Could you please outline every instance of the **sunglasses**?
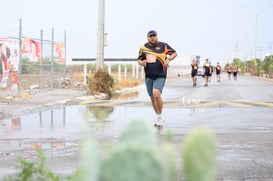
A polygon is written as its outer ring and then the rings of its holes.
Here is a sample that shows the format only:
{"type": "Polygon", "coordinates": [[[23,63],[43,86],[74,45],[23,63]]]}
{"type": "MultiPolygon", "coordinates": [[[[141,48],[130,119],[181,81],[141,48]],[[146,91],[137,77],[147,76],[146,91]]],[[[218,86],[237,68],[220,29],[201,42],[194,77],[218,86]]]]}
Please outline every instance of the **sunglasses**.
{"type": "Polygon", "coordinates": [[[151,35],[148,36],[150,37],[156,37],[156,35],[155,34],[151,34],[151,35]]]}

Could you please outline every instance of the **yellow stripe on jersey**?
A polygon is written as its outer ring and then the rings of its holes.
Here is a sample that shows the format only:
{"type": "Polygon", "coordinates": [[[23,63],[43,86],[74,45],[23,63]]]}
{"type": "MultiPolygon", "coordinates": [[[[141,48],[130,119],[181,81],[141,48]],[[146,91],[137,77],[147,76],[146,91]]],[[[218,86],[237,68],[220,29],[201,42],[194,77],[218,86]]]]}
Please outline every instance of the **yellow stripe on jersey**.
{"type": "Polygon", "coordinates": [[[151,54],[156,56],[159,61],[160,59],[160,61],[163,65],[166,59],[167,53],[168,49],[167,51],[167,47],[165,44],[164,51],[162,52],[156,52],[148,48],[143,45],[142,45],[140,49],[142,49],[140,50],[147,54],[151,54]]]}

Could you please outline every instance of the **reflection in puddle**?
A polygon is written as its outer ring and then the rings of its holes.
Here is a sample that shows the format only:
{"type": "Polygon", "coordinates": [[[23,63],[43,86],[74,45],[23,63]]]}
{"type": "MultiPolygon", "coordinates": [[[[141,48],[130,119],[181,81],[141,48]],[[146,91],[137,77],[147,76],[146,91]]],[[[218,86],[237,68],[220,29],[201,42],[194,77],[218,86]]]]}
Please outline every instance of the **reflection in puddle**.
{"type": "Polygon", "coordinates": [[[116,96],[115,96],[111,99],[126,100],[135,99],[139,96],[139,92],[137,91],[133,92],[131,92],[123,94],[116,96]]]}
{"type": "Polygon", "coordinates": [[[94,125],[100,122],[105,122],[109,117],[114,110],[113,106],[90,106],[73,106],[65,107],[58,109],[53,109],[37,113],[15,118],[1,120],[0,125],[0,135],[1,139],[7,138],[11,139],[20,137],[21,138],[35,138],[62,137],[69,138],[74,135],[81,136],[79,135],[84,134],[90,124],[94,125]]]}
{"type": "Polygon", "coordinates": [[[82,113],[85,120],[88,120],[90,116],[93,116],[96,121],[100,121],[101,122],[105,121],[114,110],[114,108],[110,106],[86,106],[83,110],[82,108],[82,113]]]}

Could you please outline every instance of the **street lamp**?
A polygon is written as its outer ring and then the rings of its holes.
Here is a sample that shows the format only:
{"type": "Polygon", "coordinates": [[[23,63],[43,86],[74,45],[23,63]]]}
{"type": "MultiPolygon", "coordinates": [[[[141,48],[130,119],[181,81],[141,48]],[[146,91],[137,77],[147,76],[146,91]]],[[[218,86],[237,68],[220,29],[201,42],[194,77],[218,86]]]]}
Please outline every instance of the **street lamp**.
{"type": "Polygon", "coordinates": [[[259,11],[255,12],[247,7],[248,6],[240,5],[240,7],[243,7],[247,9],[255,15],[255,21],[256,19],[255,26],[255,37],[254,52],[254,66],[256,66],[257,52],[257,44],[258,28],[258,19],[259,15],[260,15],[268,8],[273,6],[273,4],[270,4],[259,11]]]}

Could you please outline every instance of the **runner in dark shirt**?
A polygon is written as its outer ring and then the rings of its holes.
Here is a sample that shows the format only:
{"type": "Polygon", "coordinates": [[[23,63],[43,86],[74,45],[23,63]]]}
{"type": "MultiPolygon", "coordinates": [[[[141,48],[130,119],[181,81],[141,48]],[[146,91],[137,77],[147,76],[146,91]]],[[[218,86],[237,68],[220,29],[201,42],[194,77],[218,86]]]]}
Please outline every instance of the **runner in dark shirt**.
{"type": "Polygon", "coordinates": [[[204,65],[203,63],[204,75],[205,82],[204,86],[208,86],[208,81],[209,77],[211,74],[211,67],[209,63],[208,59],[206,59],[204,65]]]}
{"type": "Polygon", "coordinates": [[[215,68],[217,78],[217,82],[220,82],[220,76],[222,69],[222,68],[219,63],[218,61],[217,64],[215,68]]]}
{"type": "Polygon", "coordinates": [[[196,60],[193,59],[191,64],[192,70],[191,71],[191,75],[193,83],[193,86],[196,86],[197,84],[196,85],[197,79],[198,65],[196,61],[196,60]]]}
{"type": "Polygon", "coordinates": [[[170,61],[174,59],[177,55],[176,51],[172,48],[166,43],[158,41],[157,32],[152,30],[147,33],[148,42],[141,46],[139,51],[138,60],[138,64],[144,66],[145,74],[145,82],[148,94],[149,94],[152,104],[154,110],[157,115],[157,121],[154,126],[161,125],[164,120],[161,116],[163,105],[161,94],[164,87],[167,75],[167,69],[170,61]]]}
{"type": "Polygon", "coordinates": [[[238,69],[235,65],[232,70],[233,74],[233,79],[236,80],[237,80],[237,77],[238,69]]]}

